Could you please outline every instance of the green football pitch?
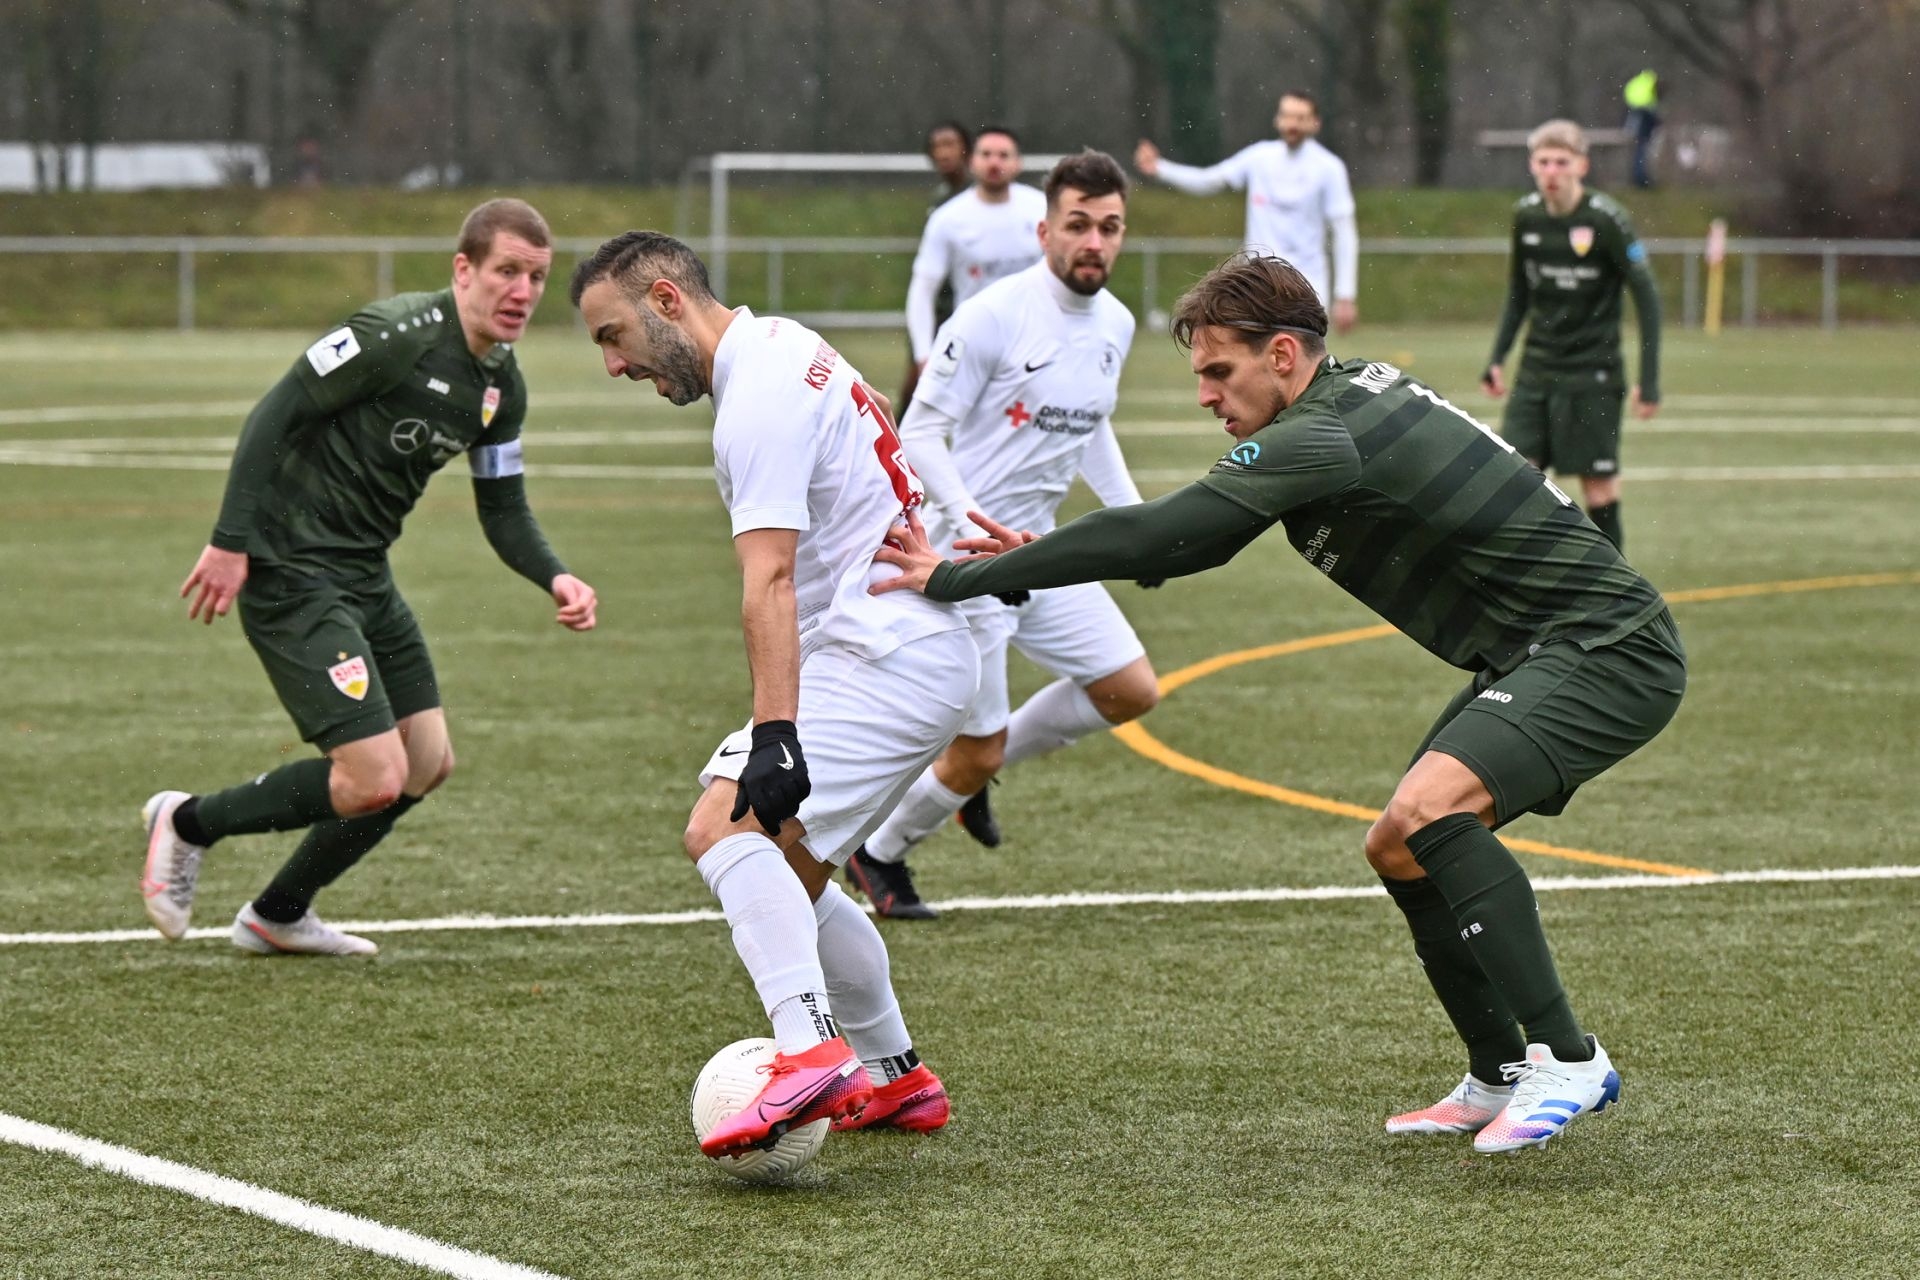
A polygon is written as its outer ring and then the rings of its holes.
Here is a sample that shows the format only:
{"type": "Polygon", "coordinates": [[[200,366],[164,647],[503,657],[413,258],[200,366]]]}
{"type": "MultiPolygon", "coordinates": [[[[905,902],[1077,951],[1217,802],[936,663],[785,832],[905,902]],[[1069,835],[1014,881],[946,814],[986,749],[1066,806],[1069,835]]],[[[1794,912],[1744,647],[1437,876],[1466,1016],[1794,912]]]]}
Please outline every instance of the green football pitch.
{"type": "MultiPolygon", "coordinates": [[[[610,382],[579,331],[548,328],[526,343],[532,500],[558,550],[602,595],[601,628],[578,637],[486,549],[457,465],[415,513],[393,563],[434,647],[460,769],[321,904],[328,918],[381,930],[372,962],[252,961],[224,942],[225,925],[292,845],[293,836],[233,840],[207,859],[196,937],[167,945],[143,927],[139,805],[155,789],[224,787],[303,752],[233,620],[191,626],[175,593],[208,535],[237,422],[310,335],[26,334],[0,339],[0,773],[7,798],[0,924],[0,1276],[1501,1276],[1908,1276],[1920,1228],[1920,1074],[1914,1071],[1920,871],[1920,398],[1909,331],[1672,335],[1664,412],[1629,432],[1625,512],[1630,558],[1670,595],[1692,659],[1692,686],[1678,720],[1646,750],[1585,789],[1565,817],[1513,826],[1575,1004],[1622,1069],[1625,1105],[1519,1157],[1474,1158],[1465,1139],[1388,1139],[1382,1117],[1441,1096],[1464,1061],[1359,850],[1364,822],[1461,676],[1392,634],[1269,534],[1225,568],[1151,592],[1114,586],[1172,691],[1143,724],[1010,772],[994,799],[1010,838],[991,853],[948,831],[914,856],[923,892],[952,908],[933,924],[882,924],[915,1042],[954,1093],[955,1120],[936,1136],[840,1135],[790,1188],[740,1186],[697,1155],[686,1116],[690,1081],[711,1052],[766,1025],[678,835],[705,754],[749,712],[733,560],[710,472],[706,407],[674,412],[647,387],[610,382]]],[[[1170,343],[1144,329],[1124,382],[1120,438],[1150,495],[1202,473],[1225,445],[1170,343]]],[[[1471,387],[1486,331],[1366,329],[1336,350],[1399,363],[1484,419],[1499,411],[1471,387]]],[[[843,350],[885,389],[903,363],[898,337],[844,334],[843,350]]],[[[1016,659],[1016,694],[1041,679],[1016,659]]]]}

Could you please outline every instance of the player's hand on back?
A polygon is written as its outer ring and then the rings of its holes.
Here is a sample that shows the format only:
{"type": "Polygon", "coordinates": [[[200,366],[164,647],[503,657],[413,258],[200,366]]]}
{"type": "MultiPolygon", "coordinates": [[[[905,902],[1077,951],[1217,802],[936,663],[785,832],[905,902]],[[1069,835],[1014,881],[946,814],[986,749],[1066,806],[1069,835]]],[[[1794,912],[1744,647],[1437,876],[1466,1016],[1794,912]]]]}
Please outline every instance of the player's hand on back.
{"type": "Polygon", "coordinates": [[[248,577],[249,563],[246,552],[225,551],[210,545],[202,552],[194,568],[179,590],[179,597],[186,598],[198,588],[189,605],[189,620],[200,620],[210,625],[217,616],[226,616],[248,577]]]}
{"type": "Polygon", "coordinates": [[[1160,154],[1156,146],[1150,140],[1142,139],[1138,142],[1134,155],[1134,164],[1137,171],[1149,178],[1157,176],[1160,154]]]}
{"type": "Polygon", "coordinates": [[[800,806],[810,792],[810,780],[794,722],[781,720],[758,723],[752,729],[752,748],[739,780],[731,820],[739,823],[750,809],[769,837],[777,837],[784,822],[796,816],[800,806]]]}
{"type": "Polygon", "coordinates": [[[1497,364],[1490,364],[1481,376],[1480,385],[1493,398],[1501,398],[1507,393],[1501,366],[1497,364]]]}
{"type": "Polygon", "coordinates": [[[577,632],[589,631],[596,626],[597,595],[589,585],[570,574],[560,574],[555,577],[550,585],[551,596],[559,607],[556,617],[557,623],[577,632]]]}

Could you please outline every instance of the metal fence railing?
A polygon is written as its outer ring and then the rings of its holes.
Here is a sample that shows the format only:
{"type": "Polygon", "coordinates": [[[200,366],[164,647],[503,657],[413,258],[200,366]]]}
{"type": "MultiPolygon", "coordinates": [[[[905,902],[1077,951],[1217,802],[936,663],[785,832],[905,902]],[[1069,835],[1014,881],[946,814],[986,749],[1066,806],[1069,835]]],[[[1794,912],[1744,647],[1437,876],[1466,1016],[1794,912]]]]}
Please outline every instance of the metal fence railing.
{"type": "MultiPolygon", "coordinates": [[[[290,237],[39,236],[0,238],[0,255],[171,255],[175,260],[175,324],[180,331],[196,328],[197,267],[202,258],[218,255],[297,254],[368,255],[374,264],[377,297],[393,293],[397,255],[449,253],[446,240],[432,237],[290,237]]],[[[1760,318],[1760,260],[1767,257],[1814,258],[1820,262],[1819,319],[1823,329],[1836,330],[1841,322],[1841,266],[1845,260],[1871,258],[1920,259],[1920,240],[1745,239],[1728,240],[1729,273],[1739,273],[1739,323],[1751,326],[1760,318]]],[[[789,259],[817,255],[912,255],[918,244],[912,237],[691,237],[688,242],[714,266],[717,277],[732,255],[761,257],[766,268],[765,307],[784,311],[789,259]]],[[[1149,317],[1165,306],[1161,262],[1170,255],[1224,255],[1239,247],[1236,241],[1213,238],[1138,237],[1128,240],[1127,256],[1137,261],[1138,292],[1129,297],[1149,317]]],[[[1362,240],[1363,273],[1369,257],[1427,255],[1504,257],[1509,249],[1505,238],[1371,238],[1362,240]]],[[[1701,323],[1706,240],[1665,238],[1645,241],[1653,257],[1680,261],[1681,327],[1696,327],[1701,323]]],[[[899,328],[905,323],[898,308],[795,312],[796,320],[822,327],[899,328]]],[[[559,239],[554,248],[562,255],[585,255],[598,247],[598,239],[559,239]]]]}

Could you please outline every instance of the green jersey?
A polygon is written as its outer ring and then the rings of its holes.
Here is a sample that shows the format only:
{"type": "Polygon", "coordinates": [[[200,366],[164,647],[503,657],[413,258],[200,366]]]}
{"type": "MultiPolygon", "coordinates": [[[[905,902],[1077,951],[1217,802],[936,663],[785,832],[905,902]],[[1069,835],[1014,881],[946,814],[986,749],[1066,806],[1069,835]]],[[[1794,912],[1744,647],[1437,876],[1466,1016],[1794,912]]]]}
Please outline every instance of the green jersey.
{"type": "Polygon", "coordinates": [[[451,291],[404,294],[370,305],[308,348],[282,386],[294,407],[274,415],[275,448],[250,450],[244,435],[212,543],[226,550],[244,550],[254,560],[337,580],[384,572],[386,553],[434,473],[465,452],[477,479],[520,475],[519,442],[527,406],[527,392],[510,346],[501,343],[482,360],[470,354],[451,291]]]}
{"type": "Polygon", "coordinates": [[[1389,364],[1326,359],[1298,401],[1222,457],[1208,477],[1153,502],[1092,512],[1026,546],[989,560],[940,566],[927,585],[928,595],[943,600],[1105,578],[1176,576],[1222,564],[1277,521],[1306,561],[1435,655],[1464,670],[1506,673],[1548,641],[1571,641],[1591,649],[1617,641],[1664,611],[1662,597],[1560,491],[1489,429],[1389,364]]]}
{"type": "Polygon", "coordinates": [[[1659,400],[1659,303],[1644,249],[1624,209],[1604,194],[1588,190],[1567,216],[1553,215],[1537,191],[1516,204],[1511,237],[1509,293],[1490,363],[1502,364],[1524,320],[1528,326],[1519,376],[1531,380],[1622,385],[1625,375],[1620,347],[1623,288],[1633,291],[1641,338],[1640,385],[1643,400],[1659,400]]]}

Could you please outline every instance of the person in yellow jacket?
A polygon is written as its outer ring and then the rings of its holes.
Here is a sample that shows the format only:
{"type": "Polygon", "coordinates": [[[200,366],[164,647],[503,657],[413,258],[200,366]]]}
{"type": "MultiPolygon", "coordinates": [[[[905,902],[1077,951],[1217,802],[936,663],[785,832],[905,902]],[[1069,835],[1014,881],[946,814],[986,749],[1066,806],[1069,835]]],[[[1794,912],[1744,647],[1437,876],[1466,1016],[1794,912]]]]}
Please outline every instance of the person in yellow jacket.
{"type": "Polygon", "coordinates": [[[1663,122],[1658,112],[1658,86],[1656,72],[1651,69],[1643,69],[1626,83],[1623,95],[1627,109],[1625,128],[1633,140],[1631,179],[1635,187],[1648,188],[1654,186],[1650,164],[1653,138],[1663,122]]]}

